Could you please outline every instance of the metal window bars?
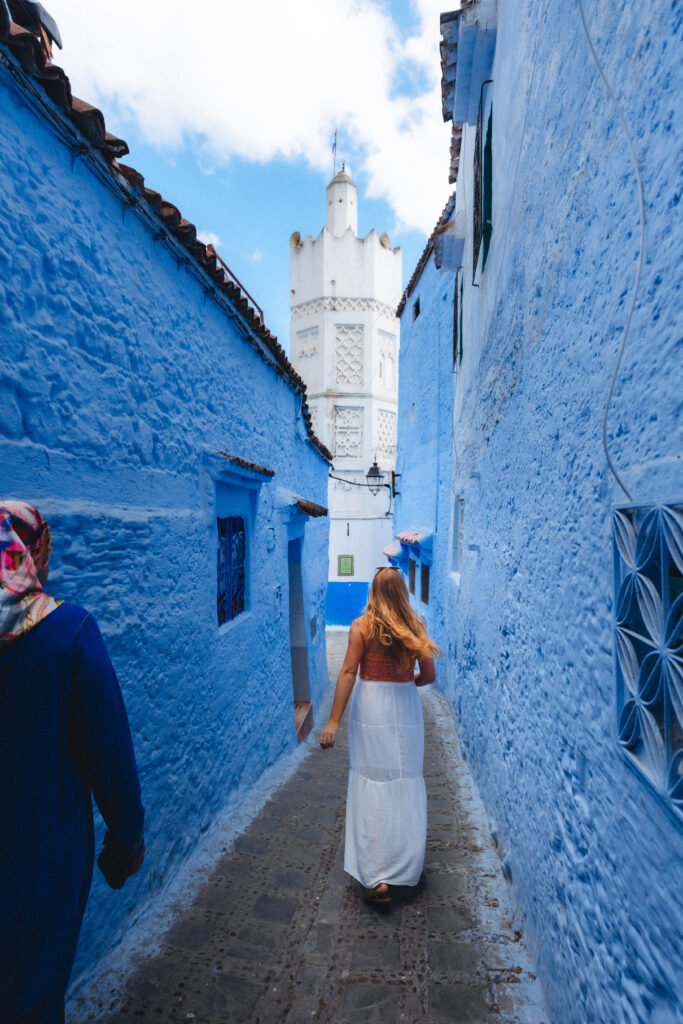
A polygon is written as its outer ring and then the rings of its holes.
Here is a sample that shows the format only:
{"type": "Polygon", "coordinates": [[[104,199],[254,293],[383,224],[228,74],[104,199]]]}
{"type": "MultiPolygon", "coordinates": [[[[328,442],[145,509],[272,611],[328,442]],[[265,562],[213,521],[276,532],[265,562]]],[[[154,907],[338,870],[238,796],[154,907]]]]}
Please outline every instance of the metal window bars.
{"type": "Polygon", "coordinates": [[[618,741],[625,757],[650,784],[679,823],[683,825],[683,503],[657,506],[630,506],[617,509],[614,514],[613,539],[615,570],[615,653],[617,688],[618,741]]]}
{"type": "Polygon", "coordinates": [[[246,581],[245,564],[246,546],[245,523],[242,517],[219,518],[217,520],[217,617],[219,626],[233,619],[245,610],[245,585],[246,581]]]}

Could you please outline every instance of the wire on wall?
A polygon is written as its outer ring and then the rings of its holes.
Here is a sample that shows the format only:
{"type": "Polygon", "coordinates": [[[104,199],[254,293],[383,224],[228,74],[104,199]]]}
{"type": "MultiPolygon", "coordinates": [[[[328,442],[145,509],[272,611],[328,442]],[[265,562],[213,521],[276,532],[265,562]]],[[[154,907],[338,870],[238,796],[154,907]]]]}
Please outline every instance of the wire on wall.
{"type": "Polygon", "coordinates": [[[629,500],[633,500],[632,496],[618,472],[611,457],[607,442],[607,423],[610,406],[630,327],[639,288],[644,257],[645,229],[644,195],[641,175],[636,151],[621,107],[608,80],[590,35],[585,16],[582,0],[577,0],[582,24],[593,59],[619,117],[621,125],[627,140],[636,178],[638,190],[640,225],[639,255],[634,286],[627,318],[622,332],[622,336],[605,406],[602,427],[602,443],[608,465],[617,482],[629,500]]]}

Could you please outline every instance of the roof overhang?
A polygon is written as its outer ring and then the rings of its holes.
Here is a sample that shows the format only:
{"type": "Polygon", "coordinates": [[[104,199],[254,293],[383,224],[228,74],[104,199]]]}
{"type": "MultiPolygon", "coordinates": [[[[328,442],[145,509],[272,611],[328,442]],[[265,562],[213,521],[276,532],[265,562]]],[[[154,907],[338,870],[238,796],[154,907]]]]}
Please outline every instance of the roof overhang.
{"type": "Polygon", "coordinates": [[[442,114],[445,121],[452,120],[455,126],[476,124],[481,86],[491,75],[495,50],[497,15],[497,0],[464,0],[462,7],[457,11],[441,15],[442,114]]]}
{"type": "Polygon", "coordinates": [[[214,479],[237,483],[247,487],[258,487],[267,482],[275,475],[275,471],[239,456],[233,455],[218,449],[206,448],[204,452],[204,462],[214,479]]]}
{"type": "Polygon", "coordinates": [[[287,516],[291,517],[295,517],[301,514],[316,518],[328,515],[328,508],[305,498],[295,492],[283,487],[277,487],[275,493],[274,506],[287,516]]]}
{"type": "Polygon", "coordinates": [[[301,498],[296,503],[299,509],[305,514],[314,518],[326,516],[328,515],[328,509],[311,501],[301,498]]]}

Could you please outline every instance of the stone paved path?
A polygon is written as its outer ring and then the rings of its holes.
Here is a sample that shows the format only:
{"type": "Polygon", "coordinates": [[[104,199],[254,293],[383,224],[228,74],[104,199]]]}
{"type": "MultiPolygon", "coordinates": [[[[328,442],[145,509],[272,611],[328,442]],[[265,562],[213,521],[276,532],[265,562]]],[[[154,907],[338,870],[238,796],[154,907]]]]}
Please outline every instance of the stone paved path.
{"type": "MultiPolygon", "coordinates": [[[[163,1021],[209,1024],[326,1022],[330,1024],[448,1022],[452,1024],[540,1024],[544,1019],[538,986],[518,932],[514,932],[502,908],[505,892],[498,862],[482,825],[476,823],[472,813],[473,789],[458,752],[448,707],[436,693],[424,692],[429,833],[424,878],[418,890],[385,910],[363,904],[358,886],[343,871],[343,833],[348,752],[345,729],[332,753],[314,747],[295,774],[274,795],[217,866],[187,912],[167,933],[159,954],[144,960],[130,980],[117,1013],[92,1012],[97,1024],[134,1024],[163,1021]]],[[[332,663],[338,659],[332,635],[332,663]]]]}

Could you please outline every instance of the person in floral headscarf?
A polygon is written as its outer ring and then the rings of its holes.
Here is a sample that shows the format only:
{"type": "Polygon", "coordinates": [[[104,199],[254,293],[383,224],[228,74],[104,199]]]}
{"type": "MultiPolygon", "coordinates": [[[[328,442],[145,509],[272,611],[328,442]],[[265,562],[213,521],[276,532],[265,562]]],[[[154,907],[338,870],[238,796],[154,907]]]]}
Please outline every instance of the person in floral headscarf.
{"type": "Polygon", "coordinates": [[[24,632],[30,629],[57,608],[61,603],[43,592],[42,588],[47,579],[51,549],[51,537],[48,524],[33,506],[14,501],[5,501],[0,509],[0,649],[7,646],[24,632]]]}
{"type": "Polygon", "coordinates": [[[91,880],[94,857],[92,793],[108,828],[98,863],[110,886],[117,889],[140,867],[144,856],[143,829],[144,814],[129,726],[118,683],[98,627],[90,614],[78,607],[45,594],[52,543],[48,524],[35,507],[19,501],[0,499],[0,828],[0,1021],[15,1024],[60,1024],[64,1019],[64,999],[91,880]]]}

